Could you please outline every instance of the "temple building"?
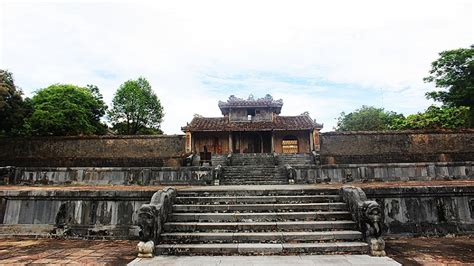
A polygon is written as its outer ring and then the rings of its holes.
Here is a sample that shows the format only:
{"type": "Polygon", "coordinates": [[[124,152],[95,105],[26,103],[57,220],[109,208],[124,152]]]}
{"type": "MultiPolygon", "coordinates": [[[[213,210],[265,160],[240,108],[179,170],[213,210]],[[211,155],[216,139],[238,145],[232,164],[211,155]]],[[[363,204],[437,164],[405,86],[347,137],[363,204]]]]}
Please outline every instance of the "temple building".
{"type": "Polygon", "coordinates": [[[186,152],[198,154],[203,152],[214,154],[243,153],[309,153],[314,150],[319,150],[319,131],[323,125],[317,123],[306,113],[295,116],[280,116],[283,103],[282,99],[274,100],[271,95],[256,99],[252,96],[245,100],[231,95],[226,102],[219,101],[218,105],[224,117],[207,117],[195,116],[192,121],[182,128],[186,135],[186,152]]]}

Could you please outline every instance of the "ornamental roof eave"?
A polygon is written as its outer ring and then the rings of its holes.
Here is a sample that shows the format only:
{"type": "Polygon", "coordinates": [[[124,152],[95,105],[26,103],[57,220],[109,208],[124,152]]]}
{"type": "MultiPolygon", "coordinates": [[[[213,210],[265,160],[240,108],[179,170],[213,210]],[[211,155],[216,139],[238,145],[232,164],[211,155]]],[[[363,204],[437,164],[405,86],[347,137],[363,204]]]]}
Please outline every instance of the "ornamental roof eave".
{"type": "Polygon", "coordinates": [[[279,131],[286,130],[290,131],[299,130],[306,130],[321,129],[323,125],[317,123],[307,115],[301,115],[297,116],[277,116],[274,121],[243,121],[239,122],[235,121],[229,121],[227,117],[212,118],[200,117],[196,117],[189,123],[180,129],[185,132],[218,132],[253,131],[279,131]]]}

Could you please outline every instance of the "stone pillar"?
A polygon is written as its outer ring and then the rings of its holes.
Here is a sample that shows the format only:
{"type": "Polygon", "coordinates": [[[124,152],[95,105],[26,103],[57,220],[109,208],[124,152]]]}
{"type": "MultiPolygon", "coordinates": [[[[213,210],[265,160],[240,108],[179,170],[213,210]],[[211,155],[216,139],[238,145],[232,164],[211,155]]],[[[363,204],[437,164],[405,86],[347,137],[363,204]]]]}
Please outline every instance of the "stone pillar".
{"type": "Polygon", "coordinates": [[[308,152],[312,152],[314,149],[314,142],[313,135],[313,131],[310,131],[309,136],[310,147],[310,151],[308,152]]]}
{"type": "Polygon", "coordinates": [[[228,151],[229,153],[233,153],[233,147],[232,136],[232,132],[229,132],[229,136],[228,143],[229,147],[228,151]]]}
{"type": "Polygon", "coordinates": [[[185,135],[185,151],[186,153],[190,153],[193,152],[192,147],[192,136],[191,132],[186,132],[185,135]]]}
{"type": "Polygon", "coordinates": [[[320,145],[319,130],[315,129],[313,131],[313,140],[314,150],[316,151],[320,151],[320,145]]]}
{"type": "Polygon", "coordinates": [[[271,131],[271,152],[273,153],[275,152],[274,143],[274,133],[275,132],[271,131]]]}

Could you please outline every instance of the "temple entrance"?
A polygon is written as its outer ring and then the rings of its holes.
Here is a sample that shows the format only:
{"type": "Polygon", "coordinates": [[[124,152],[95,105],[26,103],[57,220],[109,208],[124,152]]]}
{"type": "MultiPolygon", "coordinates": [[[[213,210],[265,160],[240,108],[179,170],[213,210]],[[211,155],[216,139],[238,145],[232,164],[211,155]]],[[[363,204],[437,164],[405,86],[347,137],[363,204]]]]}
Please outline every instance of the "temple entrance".
{"type": "Polygon", "coordinates": [[[262,149],[262,137],[258,134],[257,134],[253,133],[255,134],[250,134],[248,137],[247,148],[242,152],[247,153],[259,153],[263,152],[262,149]]]}
{"type": "Polygon", "coordinates": [[[282,141],[282,152],[285,153],[297,153],[299,152],[298,145],[298,140],[295,136],[291,135],[287,135],[289,136],[285,136],[282,141]]]}
{"type": "Polygon", "coordinates": [[[232,134],[232,138],[233,152],[236,153],[271,153],[271,132],[235,132],[232,134]]]}

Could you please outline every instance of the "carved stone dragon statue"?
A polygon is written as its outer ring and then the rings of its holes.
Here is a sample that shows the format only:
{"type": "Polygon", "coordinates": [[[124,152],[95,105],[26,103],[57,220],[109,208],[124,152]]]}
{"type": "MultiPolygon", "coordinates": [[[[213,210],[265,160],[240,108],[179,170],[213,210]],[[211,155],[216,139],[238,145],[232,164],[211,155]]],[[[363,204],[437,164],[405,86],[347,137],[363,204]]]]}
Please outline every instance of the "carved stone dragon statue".
{"type": "Polygon", "coordinates": [[[175,189],[169,187],[158,191],[153,195],[149,204],[143,204],[140,208],[138,214],[138,226],[140,227],[139,236],[140,241],[137,246],[138,250],[138,257],[153,257],[155,243],[158,242],[163,226],[172,210],[172,206],[176,193],[175,189]]]}
{"type": "Polygon", "coordinates": [[[382,234],[382,229],[383,221],[381,207],[376,201],[368,200],[364,192],[359,188],[350,186],[341,188],[341,194],[345,202],[348,203],[353,218],[357,221],[359,229],[362,231],[365,241],[369,244],[370,250],[372,256],[385,256],[385,243],[381,236],[382,234]]]}

